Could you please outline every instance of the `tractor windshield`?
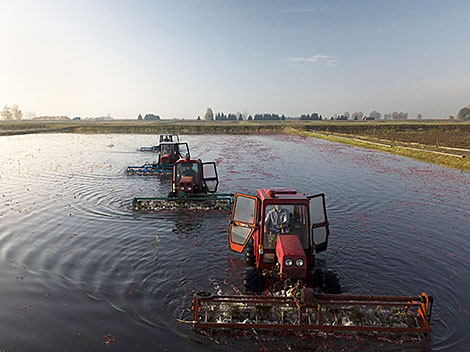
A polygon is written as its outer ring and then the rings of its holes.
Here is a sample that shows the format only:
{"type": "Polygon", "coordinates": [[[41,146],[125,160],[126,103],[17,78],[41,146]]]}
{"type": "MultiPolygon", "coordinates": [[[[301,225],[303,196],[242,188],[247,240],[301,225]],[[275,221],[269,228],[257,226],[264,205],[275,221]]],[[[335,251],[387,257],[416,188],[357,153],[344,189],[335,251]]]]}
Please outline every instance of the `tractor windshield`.
{"type": "Polygon", "coordinates": [[[297,205],[277,204],[275,205],[267,205],[265,209],[263,240],[263,245],[265,249],[274,249],[276,244],[277,236],[284,234],[293,234],[297,235],[304,249],[308,249],[310,245],[308,236],[309,232],[308,226],[307,209],[306,205],[297,205]]]}
{"type": "Polygon", "coordinates": [[[168,154],[173,155],[171,154],[176,154],[175,145],[173,144],[162,144],[161,147],[161,154],[168,154]]]}
{"type": "Polygon", "coordinates": [[[180,163],[176,163],[176,184],[180,184],[179,183],[182,177],[187,176],[193,177],[193,182],[195,186],[199,186],[199,164],[195,162],[194,163],[190,162],[184,162],[180,163]]]}

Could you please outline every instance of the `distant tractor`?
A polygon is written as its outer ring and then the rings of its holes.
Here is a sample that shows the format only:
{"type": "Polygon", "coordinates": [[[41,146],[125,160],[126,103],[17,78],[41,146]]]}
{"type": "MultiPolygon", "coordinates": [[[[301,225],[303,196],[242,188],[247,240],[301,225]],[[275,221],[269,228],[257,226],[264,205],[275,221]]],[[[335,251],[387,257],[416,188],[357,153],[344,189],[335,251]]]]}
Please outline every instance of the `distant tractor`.
{"type": "Polygon", "coordinates": [[[137,198],[133,198],[133,210],[172,210],[176,208],[216,209],[221,210],[231,209],[233,202],[233,194],[214,194],[217,190],[219,181],[215,162],[203,162],[199,159],[191,159],[188,157],[176,161],[173,167],[172,184],[172,188],[167,197],[137,198]]]}
{"type": "MultiPolygon", "coordinates": [[[[159,137],[159,144],[166,142],[168,142],[179,143],[179,139],[178,135],[168,134],[161,134],[159,137]]],[[[140,151],[146,151],[157,152],[158,150],[159,145],[155,145],[157,146],[146,147],[142,147],[141,146],[140,151]]]]}
{"type": "Polygon", "coordinates": [[[174,165],[172,183],[172,190],[167,197],[171,198],[174,197],[179,198],[216,192],[218,185],[218,177],[215,162],[207,162],[203,163],[200,159],[191,159],[187,157],[178,161],[174,165]]]}
{"type": "Polygon", "coordinates": [[[157,147],[153,147],[158,154],[158,160],[152,163],[147,163],[141,166],[129,166],[126,171],[130,175],[134,174],[143,175],[153,175],[163,173],[171,173],[174,165],[176,161],[187,156],[189,157],[189,148],[187,143],[171,142],[162,142],[157,147]]]}
{"type": "Polygon", "coordinates": [[[315,254],[327,250],[329,232],[324,193],[306,197],[293,189],[285,188],[265,188],[257,190],[257,196],[252,196],[236,193],[229,229],[229,241],[231,249],[240,253],[245,250],[246,262],[252,265],[244,271],[244,286],[246,291],[254,293],[261,292],[264,286],[262,271],[271,270],[277,272],[281,279],[299,280],[306,282],[311,278],[326,293],[339,293],[341,289],[338,277],[333,271],[324,271],[318,270],[311,276],[315,260],[315,254]]]}
{"type": "Polygon", "coordinates": [[[166,166],[171,169],[172,169],[174,163],[181,158],[189,157],[189,148],[187,143],[162,142],[158,147],[157,152],[159,154],[159,158],[158,163],[166,166]]]}

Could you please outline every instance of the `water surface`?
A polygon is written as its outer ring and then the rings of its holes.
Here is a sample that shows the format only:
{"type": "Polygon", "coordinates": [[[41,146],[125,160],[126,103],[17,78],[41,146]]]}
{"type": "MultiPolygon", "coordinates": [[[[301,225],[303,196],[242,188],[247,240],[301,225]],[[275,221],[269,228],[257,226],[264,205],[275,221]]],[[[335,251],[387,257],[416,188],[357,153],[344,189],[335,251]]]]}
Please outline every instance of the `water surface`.
{"type": "Polygon", "coordinates": [[[238,293],[242,287],[241,275],[244,267],[242,256],[229,250],[226,235],[229,214],[225,212],[190,212],[138,213],[128,210],[132,196],[162,196],[168,193],[171,183],[169,176],[153,177],[125,176],[126,165],[140,165],[155,158],[151,153],[138,152],[137,147],[155,144],[159,136],[139,135],[104,135],[46,134],[0,137],[0,305],[0,348],[7,351],[164,350],[169,351],[292,350],[423,350],[467,351],[470,343],[470,174],[391,155],[318,140],[291,136],[181,136],[182,140],[189,143],[192,155],[207,161],[216,160],[221,181],[219,192],[255,192],[258,187],[289,186],[307,194],[326,193],[329,218],[332,232],[328,251],[318,256],[318,265],[338,271],[345,292],[354,293],[417,295],[424,291],[435,296],[431,340],[423,345],[326,336],[295,338],[291,336],[207,336],[196,333],[175,319],[190,320],[191,295],[200,290],[229,294],[238,293]]]}

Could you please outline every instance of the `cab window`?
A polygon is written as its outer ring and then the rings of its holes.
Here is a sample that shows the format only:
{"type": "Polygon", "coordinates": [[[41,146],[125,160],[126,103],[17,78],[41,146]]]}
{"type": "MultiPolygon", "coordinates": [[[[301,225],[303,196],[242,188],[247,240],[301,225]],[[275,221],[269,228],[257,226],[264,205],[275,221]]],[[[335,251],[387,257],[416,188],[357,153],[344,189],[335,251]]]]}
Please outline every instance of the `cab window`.
{"type": "Polygon", "coordinates": [[[177,164],[176,171],[176,183],[180,183],[179,182],[183,176],[189,176],[193,177],[193,181],[195,185],[199,185],[199,178],[198,176],[199,172],[198,167],[198,163],[183,163],[185,162],[177,164]]]}
{"type": "Polygon", "coordinates": [[[265,216],[263,222],[264,229],[263,234],[263,245],[265,249],[274,249],[275,247],[278,235],[287,234],[293,234],[297,235],[304,249],[308,249],[310,247],[308,235],[309,234],[307,212],[307,207],[304,205],[289,205],[284,204],[280,205],[267,205],[264,212],[265,216]]]}
{"type": "Polygon", "coordinates": [[[163,154],[172,154],[174,150],[174,145],[168,144],[164,145],[162,145],[161,152],[163,154]]]}

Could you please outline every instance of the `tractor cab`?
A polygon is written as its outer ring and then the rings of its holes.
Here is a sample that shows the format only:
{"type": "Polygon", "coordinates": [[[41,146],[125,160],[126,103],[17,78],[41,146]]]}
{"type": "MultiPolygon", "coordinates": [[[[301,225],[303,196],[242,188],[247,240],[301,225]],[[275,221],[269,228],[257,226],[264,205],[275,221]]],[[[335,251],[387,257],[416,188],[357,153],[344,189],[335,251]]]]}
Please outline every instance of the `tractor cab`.
{"type": "Polygon", "coordinates": [[[189,152],[189,148],[187,143],[163,142],[156,147],[157,152],[159,155],[158,165],[172,165],[178,160],[185,157],[190,155],[189,152]]]}
{"type": "Polygon", "coordinates": [[[178,135],[166,134],[161,134],[159,137],[159,144],[154,146],[146,147],[141,147],[139,151],[150,152],[156,152],[161,154],[161,149],[164,145],[168,150],[168,146],[171,145],[173,146],[172,149],[176,150],[176,153],[179,153],[181,157],[185,157],[189,153],[189,149],[186,143],[180,143],[178,135]]]}
{"type": "Polygon", "coordinates": [[[170,142],[161,142],[158,146],[148,147],[142,147],[140,151],[150,151],[157,152],[159,156],[157,161],[151,163],[147,162],[142,166],[127,166],[126,172],[130,175],[149,175],[168,174],[172,172],[175,162],[182,158],[190,156],[188,143],[170,142]]]}
{"type": "Polygon", "coordinates": [[[161,134],[159,138],[159,143],[168,142],[172,142],[179,143],[179,139],[178,135],[168,134],[161,134]]]}
{"type": "Polygon", "coordinates": [[[294,279],[306,279],[314,264],[314,255],[327,249],[329,233],[324,194],[305,196],[293,189],[285,188],[265,188],[257,190],[257,196],[252,196],[236,193],[229,229],[229,240],[231,249],[240,253],[246,248],[247,261],[250,261],[259,270],[277,267],[281,276],[294,279]]]}
{"type": "Polygon", "coordinates": [[[181,159],[174,164],[173,173],[172,191],[168,197],[177,197],[195,195],[201,194],[214,193],[217,191],[218,181],[216,166],[214,162],[208,162],[204,163],[199,159],[191,159],[188,157],[181,159]]]}

